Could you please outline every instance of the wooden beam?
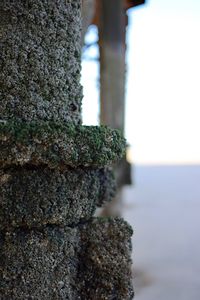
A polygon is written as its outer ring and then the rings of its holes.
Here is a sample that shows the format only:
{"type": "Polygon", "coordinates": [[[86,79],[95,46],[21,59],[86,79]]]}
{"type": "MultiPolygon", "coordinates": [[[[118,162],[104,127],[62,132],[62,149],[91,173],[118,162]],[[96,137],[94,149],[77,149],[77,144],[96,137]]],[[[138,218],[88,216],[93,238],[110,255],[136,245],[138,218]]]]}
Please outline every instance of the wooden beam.
{"type": "Polygon", "coordinates": [[[124,7],[124,0],[102,0],[100,7],[99,39],[100,55],[100,87],[101,111],[100,120],[101,124],[105,124],[115,128],[120,129],[123,133],[124,129],[125,93],[125,40],[126,18],[124,7]]]}

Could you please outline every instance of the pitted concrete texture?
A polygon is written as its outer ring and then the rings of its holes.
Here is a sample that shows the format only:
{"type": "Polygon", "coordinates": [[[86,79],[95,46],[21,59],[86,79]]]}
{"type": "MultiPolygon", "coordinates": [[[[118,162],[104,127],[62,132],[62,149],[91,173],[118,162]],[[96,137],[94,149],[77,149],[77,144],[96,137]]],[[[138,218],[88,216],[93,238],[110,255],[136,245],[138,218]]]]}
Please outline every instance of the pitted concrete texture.
{"type": "Polygon", "coordinates": [[[123,220],[119,218],[94,218],[93,220],[83,225],[80,233],[81,235],[82,246],[79,258],[80,263],[78,273],[78,282],[80,282],[80,299],[89,300],[106,300],[110,299],[123,300],[132,300],[134,295],[132,283],[131,264],[130,253],[131,255],[131,244],[132,228],[123,220]]]}
{"type": "Polygon", "coordinates": [[[12,168],[0,172],[0,229],[16,227],[41,227],[47,224],[62,225],[74,225],[91,218],[97,206],[101,206],[104,201],[110,201],[113,197],[115,193],[115,184],[112,172],[106,169],[99,169],[95,170],[89,169],[77,169],[65,170],[63,172],[42,167],[33,170],[30,166],[26,168],[12,168]]]}
{"type": "Polygon", "coordinates": [[[118,218],[105,219],[95,218],[89,222],[72,228],[66,227],[62,228],[55,226],[48,226],[38,230],[19,229],[8,233],[0,233],[0,292],[1,300],[26,300],[30,299],[39,300],[103,300],[111,299],[122,300],[131,300],[133,296],[133,292],[131,280],[130,241],[132,230],[126,222],[118,218]]]}
{"type": "Polygon", "coordinates": [[[0,300],[131,300],[133,296],[130,255],[132,230],[126,222],[118,218],[92,218],[95,208],[113,197],[115,188],[113,176],[108,167],[123,156],[125,149],[125,140],[118,131],[102,126],[81,126],[81,111],[82,89],[80,83],[80,68],[81,0],[0,0],[0,176],[0,300]]]}
{"type": "Polygon", "coordinates": [[[73,300],[78,299],[75,279],[76,279],[78,262],[77,259],[77,251],[79,244],[79,231],[75,228],[68,228],[51,227],[40,230],[25,230],[21,229],[6,234],[0,233],[0,300],[26,300],[30,299],[39,300],[73,300]]]}
{"type": "Polygon", "coordinates": [[[0,10],[1,14],[0,21],[0,84],[1,88],[0,95],[0,119],[9,119],[16,118],[28,121],[33,120],[56,120],[71,121],[75,123],[80,123],[80,116],[82,93],[82,89],[80,83],[80,44],[81,24],[80,1],[68,0],[32,0],[26,1],[20,0],[16,1],[6,0],[0,0],[0,10]]]}

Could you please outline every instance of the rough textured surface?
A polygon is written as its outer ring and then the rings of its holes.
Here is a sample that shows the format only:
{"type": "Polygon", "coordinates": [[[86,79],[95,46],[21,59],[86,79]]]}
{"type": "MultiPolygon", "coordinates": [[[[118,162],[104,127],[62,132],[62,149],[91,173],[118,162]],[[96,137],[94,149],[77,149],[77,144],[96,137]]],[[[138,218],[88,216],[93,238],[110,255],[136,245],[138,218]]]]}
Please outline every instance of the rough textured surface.
{"type": "Polygon", "coordinates": [[[0,123],[0,146],[1,150],[0,155],[0,162],[1,166],[5,166],[13,164],[20,165],[28,164],[38,165],[43,164],[47,165],[51,168],[70,166],[74,167],[81,166],[87,166],[102,167],[111,164],[120,158],[121,158],[125,150],[125,140],[118,130],[110,129],[109,127],[101,126],[77,126],[60,122],[30,122],[30,123],[18,121],[5,121],[0,123]]]}
{"type": "Polygon", "coordinates": [[[114,195],[115,189],[114,179],[112,172],[106,169],[99,169],[95,170],[89,169],[75,169],[67,170],[62,172],[57,170],[51,170],[47,168],[41,168],[33,169],[29,167],[25,168],[11,168],[0,172],[0,229],[4,228],[8,229],[12,227],[40,227],[47,224],[68,225],[74,225],[91,218],[97,205],[101,206],[106,201],[110,201],[114,195]]]}
{"type": "Polygon", "coordinates": [[[82,226],[81,234],[82,248],[79,259],[80,263],[78,273],[78,277],[80,281],[80,291],[81,299],[94,300],[94,299],[103,300],[109,300],[113,299],[120,300],[131,300],[134,294],[132,285],[130,251],[131,253],[131,241],[132,229],[126,222],[119,218],[97,218],[82,226]]]}
{"type": "Polygon", "coordinates": [[[19,0],[15,1],[9,0],[0,0],[0,71],[0,119],[7,119],[16,118],[26,120],[56,120],[72,121],[77,124],[80,123],[80,114],[82,94],[82,89],[79,82],[80,78],[80,46],[81,22],[80,1],[68,0],[31,0],[27,1],[19,0]]]}
{"type": "Polygon", "coordinates": [[[109,300],[113,299],[120,300],[131,300],[133,296],[133,292],[131,280],[130,241],[132,230],[128,224],[119,218],[103,219],[95,218],[89,222],[74,228],[51,226],[44,227],[39,230],[35,229],[31,230],[20,229],[8,233],[0,233],[0,290],[1,300],[26,300],[30,299],[39,300],[67,300],[109,300]]]}
{"type": "Polygon", "coordinates": [[[131,229],[122,219],[91,219],[96,206],[100,206],[112,197],[114,192],[113,177],[109,169],[103,169],[123,156],[125,148],[125,140],[118,131],[105,127],[93,127],[81,126],[81,103],[82,93],[79,81],[80,75],[80,31],[81,17],[80,0],[0,0],[0,176],[0,300],[131,300],[133,295],[130,267],[130,245],[131,229]]]}
{"type": "Polygon", "coordinates": [[[0,300],[27,300],[31,299],[38,300],[74,300],[78,299],[76,284],[77,268],[78,264],[77,255],[77,250],[79,246],[79,231],[75,228],[70,228],[48,227],[41,230],[25,230],[21,229],[8,233],[0,233],[0,300]]]}

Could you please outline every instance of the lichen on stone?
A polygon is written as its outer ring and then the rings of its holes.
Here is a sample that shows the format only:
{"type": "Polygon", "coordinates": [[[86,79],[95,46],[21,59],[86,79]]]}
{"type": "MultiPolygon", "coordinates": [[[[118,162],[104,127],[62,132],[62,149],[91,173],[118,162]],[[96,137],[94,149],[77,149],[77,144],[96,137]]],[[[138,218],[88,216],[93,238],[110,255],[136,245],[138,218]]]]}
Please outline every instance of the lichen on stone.
{"type": "Polygon", "coordinates": [[[123,156],[125,149],[125,140],[117,129],[115,130],[105,126],[83,126],[60,122],[46,122],[44,121],[36,122],[10,121],[0,122],[0,163],[3,167],[9,165],[21,165],[28,164],[37,165],[44,164],[52,168],[62,168],[67,166],[76,167],[81,166],[104,167],[113,163],[123,156]]]}

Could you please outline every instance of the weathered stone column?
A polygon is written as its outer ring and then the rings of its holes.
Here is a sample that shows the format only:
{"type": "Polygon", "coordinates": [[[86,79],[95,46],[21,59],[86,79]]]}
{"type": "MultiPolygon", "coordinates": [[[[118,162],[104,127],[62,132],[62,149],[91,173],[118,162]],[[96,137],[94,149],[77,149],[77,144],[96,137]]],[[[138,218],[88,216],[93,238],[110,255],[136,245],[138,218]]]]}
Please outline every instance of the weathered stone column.
{"type": "Polygon", "coordinates": [[[133,294],[132,290],[130,266],[130,238],[132,231],[128,224],[120,219],[92,218],[95,208],[113,196],[114,188],[113,177],[108,167],[123,155],[125,142],[118,131],[103,127],[93,127],[81,126],[81,105],[82,93],[79,81],[80,75],[80,35],[81,13],[80,0],[1,0],[0,5],[0,158],[0,300],[35,299],[47,300],[66,299],[74,300],[81,299],[132,299],[133,294]]]}

